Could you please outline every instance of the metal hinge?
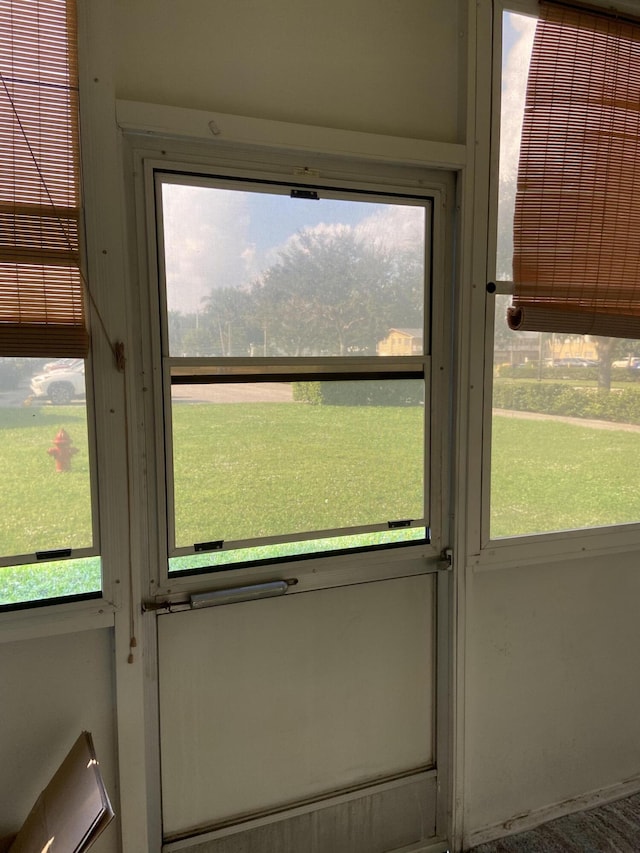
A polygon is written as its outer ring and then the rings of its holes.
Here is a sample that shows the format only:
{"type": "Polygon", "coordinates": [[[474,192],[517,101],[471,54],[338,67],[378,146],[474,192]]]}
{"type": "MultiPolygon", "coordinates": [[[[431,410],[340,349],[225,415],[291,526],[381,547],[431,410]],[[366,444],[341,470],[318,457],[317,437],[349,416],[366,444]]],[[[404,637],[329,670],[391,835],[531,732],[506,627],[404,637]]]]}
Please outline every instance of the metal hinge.
{"type": "Polygon", "coordinates": [[[440,560],[438,566],[439,570],[446,571],[451,571],[453,567],[453,550],[450,548],[446,548],[441,551],[440,560]]]}

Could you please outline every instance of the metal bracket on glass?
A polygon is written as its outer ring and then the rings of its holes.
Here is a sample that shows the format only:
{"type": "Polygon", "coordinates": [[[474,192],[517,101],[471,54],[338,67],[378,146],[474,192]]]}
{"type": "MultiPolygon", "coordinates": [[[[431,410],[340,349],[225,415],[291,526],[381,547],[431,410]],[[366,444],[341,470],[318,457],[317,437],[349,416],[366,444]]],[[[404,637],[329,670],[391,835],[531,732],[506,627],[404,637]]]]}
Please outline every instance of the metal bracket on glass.
{"type": "Polygon", "coordinates": [[[489,294],[496,294],[513,295],[515,288],[513,281],[492,281],[487,283],[486,289],[489,294]]]}

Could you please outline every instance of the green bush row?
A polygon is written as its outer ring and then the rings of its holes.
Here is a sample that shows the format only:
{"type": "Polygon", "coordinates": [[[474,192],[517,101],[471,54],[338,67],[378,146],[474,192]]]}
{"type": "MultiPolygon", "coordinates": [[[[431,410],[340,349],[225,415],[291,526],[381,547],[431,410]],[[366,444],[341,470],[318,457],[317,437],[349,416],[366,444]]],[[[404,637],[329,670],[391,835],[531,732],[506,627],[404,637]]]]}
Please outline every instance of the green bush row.
{"type": "MultiPolygon", "coordinates": [[[[597,367],[543,367],[541,372],[537,362],[529,362],[518,366],[511,366],[501,365],[496,368],[496,374],[499,378],[520,379],[538,379],[553,380],[566,379],[584,381],[597,381],[599,372],[597,367]]],[[[626,382],[633,383],[640,382],[640,370],[625,368],[612,368],[611,377],[614,382],[626,382]]]]}
{"type": "Polygon", "coordinates": [[[599,393],[597,388],[577,388],[561,384],[524,381],[520,382],[502,382],[498,379],[494,384],[493,404],[495,408],[551,414],[582,418],[591,418],[625,423],[640,424],[640,388],[632,387],[621,389],[614,389],[608,393],[599,393]]]}
{"type": "Polygon", "coordinates": [[[327,381],[293,382],[292,389],[294,401],[310,403],[314,405],[385,406],[409,406],[422,405],[424,401],[424,383],[414,380],[365,380],[363,381],[327,381]]]}

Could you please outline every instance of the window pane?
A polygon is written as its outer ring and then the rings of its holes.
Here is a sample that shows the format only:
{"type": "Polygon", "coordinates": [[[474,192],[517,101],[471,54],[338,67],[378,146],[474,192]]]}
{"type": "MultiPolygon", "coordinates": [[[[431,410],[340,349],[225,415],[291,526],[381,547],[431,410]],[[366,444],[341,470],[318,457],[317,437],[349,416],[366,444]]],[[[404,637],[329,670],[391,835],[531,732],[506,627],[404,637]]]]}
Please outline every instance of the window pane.
{"type": "Polygon", "coordinates": [[[424,515],[424,381],[414,379],[319,382],[241,383],[172,386],[172,402],[176,547],[221,540],[232,541],[364,527],[402,520],[421,520],[424,515]]]}
{"type": "Polygon", "coordinates": [[[0,558],[27,556],[43,551],[92,548],[93,544],[89,459],[83,359],[64,359],[46,363],[41,359],[22,359],[0,358],[0,463],[3,473],[3,486],[0,492],[0,558]]]}
{"type": "MultiPolygon", "coordinates": [[[[510,331],[505,320],[510,297],[497,295],[495,315],[490,537],[499,538],[640,521],[640,503],[635,466],[630,463],[640,452],[640,342],[608,338],[510,331]]],[[[506,12],[503,21],[503,61],[498,226],[496,277],[500,280],[512,279],[513,217],[523,109],[535,18],[506,12]]]]}
{"type": "Polygon", "coordinates": [[[426,207],[346,200],[293,198],[289,195],[162,183],[162,206],[169,354],[173,356],[324,356],[415,355],[423,352],[426,207]]]}

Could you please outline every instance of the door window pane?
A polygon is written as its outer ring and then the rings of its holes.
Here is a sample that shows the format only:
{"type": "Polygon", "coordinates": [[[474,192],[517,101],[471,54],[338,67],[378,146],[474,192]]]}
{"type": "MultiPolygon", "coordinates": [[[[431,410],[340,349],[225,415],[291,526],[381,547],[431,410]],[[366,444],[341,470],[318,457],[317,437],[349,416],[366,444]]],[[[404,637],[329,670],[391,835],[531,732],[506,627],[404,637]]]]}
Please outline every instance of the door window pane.
{"type": "Polygon", "coordinates": [[[404,380],[223,384],[174,387],[172,405],[176,542],[177,547],[215,540],[243,540],[376,525],[424,518],[423,476],[424,448],[423,380],[404,380]]]}
{"type": "Polygon", "coordinates": [[[163,343],[167,425],[168,541],[171,572],[209,566],[424,541],[427,537],[425,494],[428,342],[425,338],[425,276],[430,268],[430,202],[424,199],[388,200],[385,196],[292,189],[288,186],[188,180],[159,175],[163,343]]]}
{"type": "Polygon", "coordinates": [[[426,207],[325,198],[319,199],[294,198],[290,195],[162,183],[163,233],[169,356],[352,356],[375,355],[380,348],[384,355],[422,354],[423,346],[426,207]]]}

